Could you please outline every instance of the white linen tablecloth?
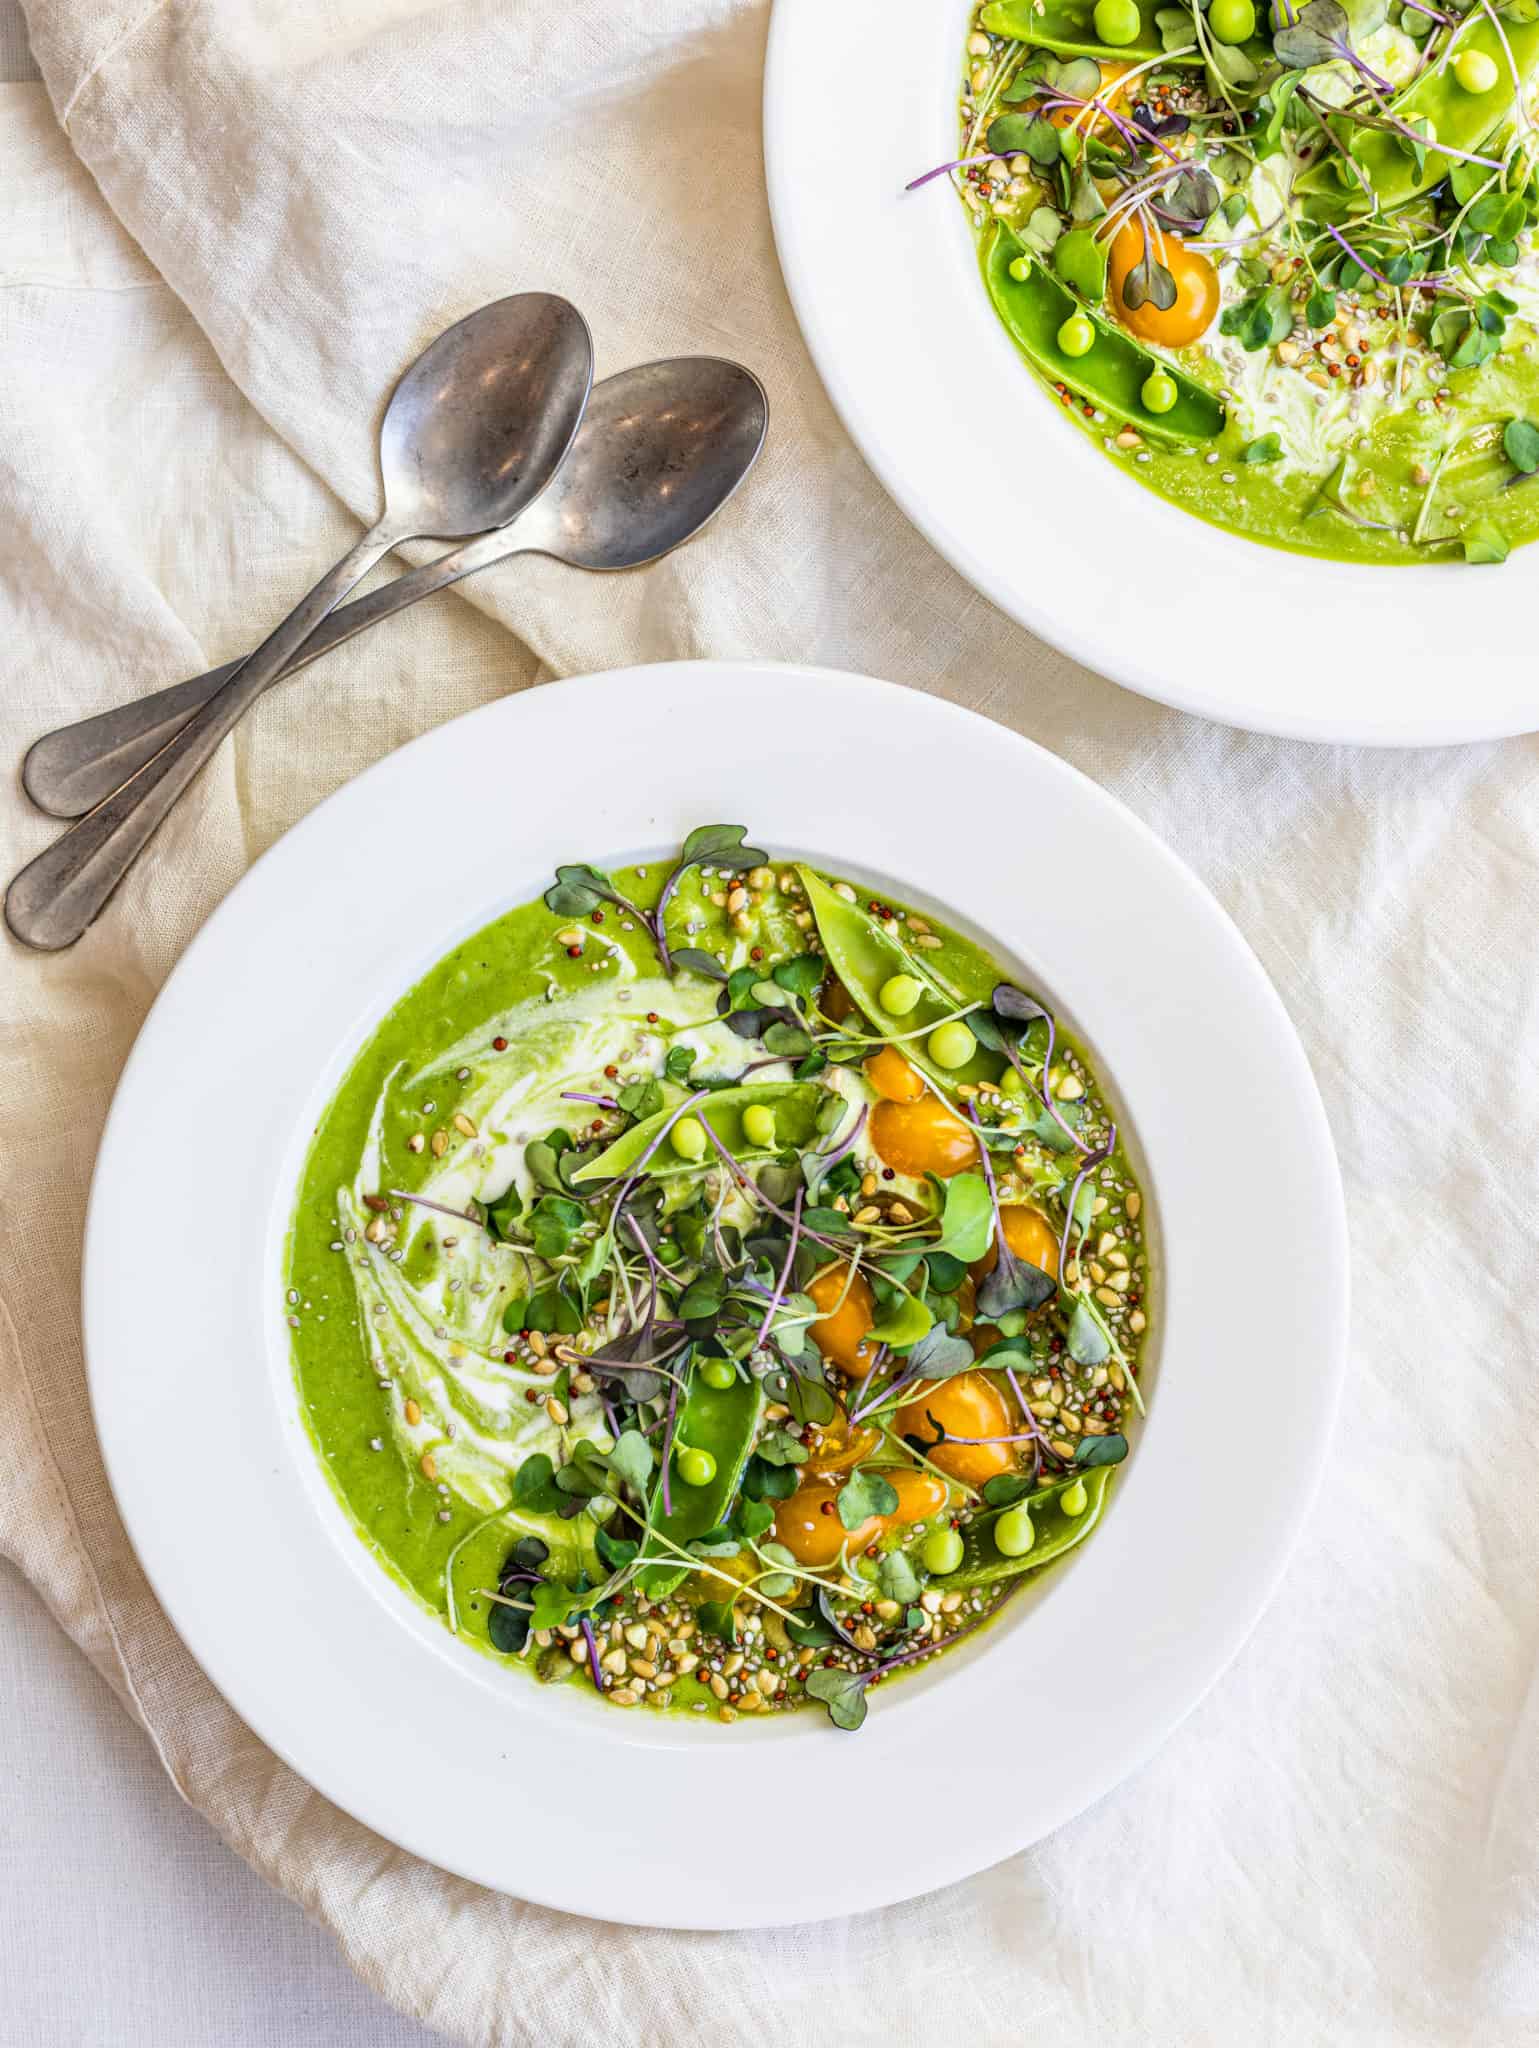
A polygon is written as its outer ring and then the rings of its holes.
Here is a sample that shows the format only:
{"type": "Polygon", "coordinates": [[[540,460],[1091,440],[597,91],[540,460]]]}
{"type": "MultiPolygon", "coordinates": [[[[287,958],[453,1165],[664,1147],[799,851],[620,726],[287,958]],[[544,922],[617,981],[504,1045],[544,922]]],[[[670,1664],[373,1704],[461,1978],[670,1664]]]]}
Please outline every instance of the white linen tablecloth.
{"type": "MultiPolygon", "coordinates": [[[[430,334],[477,303],[522,286],[567,290],[593,321],[601,369],[689,348],[738,355],[766,379],[775,418],[762,470],[706,538],[643,576],[598,583],[540,561],[497,569],[342,651],[246,721],[87,940],[54,959],[9,950],[0,1015],[7,1184],[0,1210],[0,1542],[148,1733],[175,1785],[253,1866],[327,1927],[369,1985],[451,2038],[478,2043],[850,2042],[1320,2043],[1454,2048],[1539,2042],[1539,1504],[1527,1454],[1539,1428],[1530,1279],[1539,1088],[1532,1060],[1539,809],[1533,741],[1402,756],[1284,745],[1180,718],[1085,674],[999,617],[928,550],[877,488],[834,419],[795,333],[770,245],[758,150],[761,0],[615,0],[600,10],[501,0],[35,0],[29,28],[47,87],[0,87],[0,642],[8,656],[0,736],[11,759],[36,732],[249,646],[376,512],[373,426],[382,393],[430,334]],[[1057,1837],[949,1892],[855,1922],[714,1938],[598,1927],[485,1893],[412,1860],[334,1811],[265,1752],[215,1695],[152,1602],[113,1513],[84,1400],[76,1302],[80,1221],[95,1144],[117,1072],[155,990],[190,934],[257,851],[349,774],[430,723],[549,674],[690,654],[791,656],[867,670],[962,701],[1054,747],[1125,798],[1206,877],[1261,954],[1308,1042],[1341,1148],[1357,1258],[1353,1374],[1320,1505],[1278,1598],[1234,1668],[1148,1768],[1057,1837]]],[[[6,871],[50,837],[13,785],[0,802],[6,871]]],[[[860,1776],[807,1818],[859,1837],[860,1776]]],[[[1027,1778],[1008,1760],[980,1760],[979,1798],[1026,1796],[1027,1778]]],[[[1235,1122],[1234,1193],[1266,1169],[1235,1122]]],[[[1322,650],[1301,651],[1372,675],[1372,646],[1322,650]]],[[[1023,845],[1022,861],[1072,873],[1073,850],[1023,845]]],[[[1256,1246],[1257,1297],[1310,1275],[1273,1273],[1256,1246]]],[[[1267,554],[1250,562],[1258,621],[1267,621],[1267,554]]]]}

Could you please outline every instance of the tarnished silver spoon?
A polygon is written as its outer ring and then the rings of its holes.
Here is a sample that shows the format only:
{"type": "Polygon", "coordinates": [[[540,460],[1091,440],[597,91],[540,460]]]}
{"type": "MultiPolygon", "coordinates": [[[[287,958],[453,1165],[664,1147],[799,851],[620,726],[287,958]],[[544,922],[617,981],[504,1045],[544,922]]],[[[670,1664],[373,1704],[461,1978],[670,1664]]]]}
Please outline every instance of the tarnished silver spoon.
{"type": "Polygon", "coordinates": [[[460,538],[504,526],[518,516],[550,481],[577,431],[592,385],[592,348],[587,326],[569,302],[553,295],[527,292],[486,306],[442,333],[404,374],[391,397],[379,435],[386,508],[381,518],[173,738],[125,783],[15,877],[5,897],[5,920],[17,939],[42,950],[57,950],[75,942],[93,921],[181,794],[227,734],[347,592],[393,546],[412,537],[460,538]]]}
{"type": "MultiPolygon", "coordinates": [[[[542,553],[575,567],[604,571],[643,567],[690,539],[729,498],[756,461],[767,430],[767,401],[756,377],[736,363],[705,357],[678,357],[627,369],[595,386],[581,427],[553,484],[512,526],[485,535],[332,612],[289,662],[285,677],[370,626],[489,564],[523,553],[542,553]]],[[[35,804],[61,819],[81,816],[106,798],[152,757],[233,674],[239,665],[234,662],[50,733],[35,742],[23,761],[22,783],[35,804]]]]}

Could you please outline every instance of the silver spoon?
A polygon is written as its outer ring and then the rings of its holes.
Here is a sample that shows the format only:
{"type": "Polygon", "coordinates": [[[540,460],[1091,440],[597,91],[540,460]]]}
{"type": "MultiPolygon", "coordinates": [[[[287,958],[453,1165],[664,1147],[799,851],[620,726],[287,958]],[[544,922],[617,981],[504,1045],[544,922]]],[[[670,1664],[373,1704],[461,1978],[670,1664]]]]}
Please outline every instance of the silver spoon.
{"type": "Polygon", "coordinates": [[[587,326],[567,300],[528,292],[486,306],[442,333],[405,373],[389,400],[379,436],[386,509],[378,523],[348,552],[177,735],[118,790],[15,876],[5,897],[5,920],[16,937],[36,949],[56,950],[74,943],[94,920],[189,782],[325,616],[383,555],[402,540],[419,536],[463,537],[511,523],[549,482],[577,431],[591,388],[592,350],[587,326]]]}
{"type": "MultiPolygon", "coordinates": [[[[767,429],[767,401],[756,377],[735,363],[706,357],[679,357],[632,368],[597,384],[572,448],[551,486],[513,526],[484,536],[334,611],[289,662],[285,677],[376,622],[492,563],[521,553],[542,553],[575,567],[596,570],[630,569],[656,560],[693,536],[729,498],[757,459],[767,429]]],[[[22,763],[22,783],[35,804],[61,819],[82,816],[151,758],[232,675],[240,664],[234,662],[54,731],[35,741],[22,763]]]]}

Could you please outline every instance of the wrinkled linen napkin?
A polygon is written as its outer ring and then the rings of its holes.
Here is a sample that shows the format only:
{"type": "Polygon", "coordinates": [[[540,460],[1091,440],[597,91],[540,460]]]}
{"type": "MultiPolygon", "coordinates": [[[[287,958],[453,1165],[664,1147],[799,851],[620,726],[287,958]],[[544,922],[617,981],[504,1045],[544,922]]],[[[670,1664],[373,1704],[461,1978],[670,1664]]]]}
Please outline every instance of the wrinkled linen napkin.
{"type": "MultiPolygon", "coordinates": [[[[506,290],[564,289],[591,315],[602,372],[661,353],[705,349],[746,359],[767,381],[775,420],[761,471],[706,538],[643,576],[598,582],[539,560],[495,569],[340,652],[249,717],[85,942],[53,959],[9,949],[0,1018],[8,1175],[0,1217],[0,1540],[147,1730],[174,1782],[244,1858],[327,1927],[370,1985],[456,2040],[478,2043],[964,2042],[1492,2044],[1539,2042],[1539,1503],[1528,1454],[1539,1432],[1533,1272],[1539,809],[1533,741],[1402,756],[1273,743],[1167,713],[1077,669],[998,616],[929,551],[876,486],[832,415],[796,334],[772,252],[759,163],[761,0],[612,0],[602,10],[496,0],[28,0],[45,86],[0,88],[0,642],[8,655],[0,722],[8,762],[35,733],[251,646],[377,510],[373,431],[380,394],[438,327],[506,290]],[[409,1858],[325,1804],[261,1746],[215,1694],[150,1598],[113,1511],[86,1407],[76,1300],[83,1198],[111,1087],[153,993],[193,931],[257,852],[348,775],[429,724],[550,674],[701,653],[825,660],[940,692],[1045,742],[1117,792],[1197,867],[1256,946],[1306,1039],[1343,1154],[1357,1260],[1353,1371],[1319,1506],[1284,1584],[1244,1655],[1160,1755],[1112,1797],[1036,1849],[945,1893],[851,1923],[713,1938],[603,1927],[487,1893],[409,1858]]],[[[1074,1730],[1023,1729],[1021,1757],[979,1759],[978,1798],[1020,1797],[1074,1730]]],[[[6,872],[50,837],[11,784],[0,801],[6,872]]],[[[829,1853],[877,1789],[803,1795],[829,1853]]],[[[1266,1168],[1235,1123],[1234,1195],[1266,1168]]],[[[1309,1286],[1255,1249],[1255,1287],[1309,1286]]],[[[1301,630],[1266,617],[1268,555],[1251,560],[1261,629],[1301,630]]],[[[1061,875],[1074,851],[1030,844],[1021,857],[1061,875]]],[[[1372,671],[1372,647],[1318,650],[1300,651],[1372,671]]]]}

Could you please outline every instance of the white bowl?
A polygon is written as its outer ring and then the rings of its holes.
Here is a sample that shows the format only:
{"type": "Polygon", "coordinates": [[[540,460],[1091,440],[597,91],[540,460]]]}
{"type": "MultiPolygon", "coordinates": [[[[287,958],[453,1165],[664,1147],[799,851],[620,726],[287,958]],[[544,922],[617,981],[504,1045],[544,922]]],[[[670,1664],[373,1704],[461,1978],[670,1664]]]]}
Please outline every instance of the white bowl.
{"type": "Polygon", "coordinates": [[[1532,613],[1539,548],[1522,550],[1501,568],[1361,566],[1315,561],[1240,539],[1187,515],[1141,486],[1063,415],[1026,368],[992,311],[979,275],[966,213],[947,178],[907,194],[909,179],[958,155],[957,103],[968,0],[775,0],[763,104],[767,174],[778,253],[802,331],[833,402],[870,466],[916,526],[988,598],[1035,633],[1114,680],[1156,699],[1230,724],[1306,739],[1417,746],[1513,734],[1539,727],[1539,664],[1534,663],[1532,613]]]}
{"type": "Polygon", "coordinates": [[[974,715],[883,683],[818,670],[693,662],[552,684],[481,709],[405,747],[326,801],[266,855],[212,917],[167,983],[125,1069],[100,1152],[87,1232],[84,1298],[92,1402],[120,1510],[159,1599],[210,1677],[258,1734],[329,1798],[390,1839],[464,1876],[552,1906],[637,1923],[713,1927],[789,1922],[873,1907],[949,1882],[1021,1848],[1105,1792],[1191,1708],[1244,1638],[1276,1579],[1311,1498],[1343,1365],[1347,1253],[1339,1181],[1318,1095],[1295,1035],[1253,956],[1201,886],[1127,811],[1053,756],[974,715]],[[546,886],[556,861],[657,856],[708,819],[741,822],[773,849],[823,859],[986,936],[1081,1031],[1126,1115],[1162,1244],[1151,1412],[1095,1538],[971,1645],[881,1695],[858,1736],[812,1712],[730,1727],[613,1710],[572,1687],[552,1692],[460,1644],[373,1562],[326,1483],[299,1414],[285,1322],[281,1253],[313,1123],[356,1050],[391,1003],[459,939],[546,886]],[[923,1798],[856,1800],[851,1853],[808,1853],[830,1784],[924,1786],[923,1798]],[[1073,1733],[1029,1776],[1015,1764],[1047,1729],[1073,1733]]]}

